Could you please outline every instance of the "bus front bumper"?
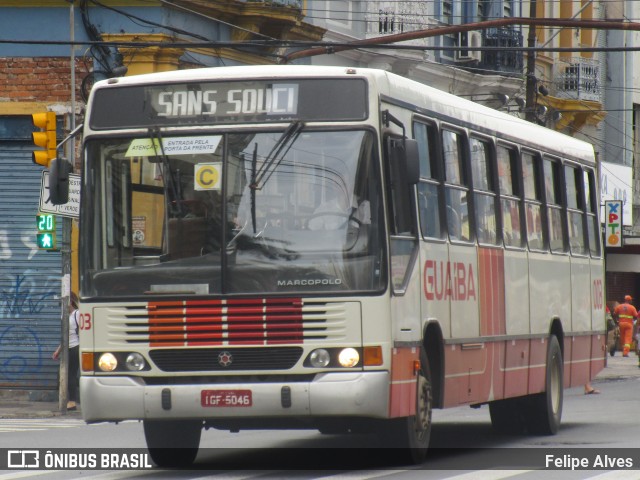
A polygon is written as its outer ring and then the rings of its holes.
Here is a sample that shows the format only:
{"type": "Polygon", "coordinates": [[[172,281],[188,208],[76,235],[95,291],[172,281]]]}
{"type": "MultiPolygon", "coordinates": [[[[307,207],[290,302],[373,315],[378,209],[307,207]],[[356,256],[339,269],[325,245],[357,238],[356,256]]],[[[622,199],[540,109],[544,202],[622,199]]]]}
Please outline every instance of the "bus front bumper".
{"type": "Polygon", "coordinates": [[[254,383],[146,385],[140,378],[120,376],[82,376],[80,381],[81,407],[84,420],[90,422],[155,419],[204,419],[229,418],[350,416],[384,418],[388,416],[389,387],[390,379],[388,372],[351,372],[337,373],[318,374],[312,382],[270,383],[254,383]],[[217,404],[213,399],[230,393],[234,396],[242,393],[245,405],[239,406],[217,404]]]}

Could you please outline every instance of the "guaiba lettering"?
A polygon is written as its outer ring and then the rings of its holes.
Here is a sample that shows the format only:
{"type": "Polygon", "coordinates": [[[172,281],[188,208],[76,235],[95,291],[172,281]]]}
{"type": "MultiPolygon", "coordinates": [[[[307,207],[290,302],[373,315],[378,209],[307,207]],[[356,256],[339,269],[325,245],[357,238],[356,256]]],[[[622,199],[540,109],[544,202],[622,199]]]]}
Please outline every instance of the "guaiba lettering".
{"type": "Polygon", "coordinates": [[[466,264],[462,262],[427,260],[424,266],[424,292],[427,300],[450,301],[462,301],[477,300],[475,282],[472,264],[466,264]]]}

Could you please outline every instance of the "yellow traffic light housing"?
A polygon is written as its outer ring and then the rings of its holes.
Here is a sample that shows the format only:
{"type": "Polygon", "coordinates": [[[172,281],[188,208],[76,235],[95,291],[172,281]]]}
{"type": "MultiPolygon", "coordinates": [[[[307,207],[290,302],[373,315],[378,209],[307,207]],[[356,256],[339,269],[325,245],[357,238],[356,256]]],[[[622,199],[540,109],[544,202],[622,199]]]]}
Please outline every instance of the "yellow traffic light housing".
{"type": "Polygon", "coordinates": [[[57,156],[56,149],[57,136],[56,131],[57,126],[56,114],[50,111],[31,114],[34,126],[44,130],[32,133],[33,139],[33,143],[38,146],[44,148],[44,150],[35,150],[32,155],[33,162],[48,168],[51,161],[57,156]]]}

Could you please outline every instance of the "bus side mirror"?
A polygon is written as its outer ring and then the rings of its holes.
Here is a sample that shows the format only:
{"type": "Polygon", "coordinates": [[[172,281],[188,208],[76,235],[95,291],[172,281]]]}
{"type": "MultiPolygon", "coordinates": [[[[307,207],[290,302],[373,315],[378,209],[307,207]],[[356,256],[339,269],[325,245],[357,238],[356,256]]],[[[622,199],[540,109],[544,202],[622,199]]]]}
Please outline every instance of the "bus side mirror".
{"type": "Polygon", "coordinates": [[[420,165],[418,149],[418,144],[416,140],[404,138],[404,142],[405,164],[406,168],[407,182],[410,185],[414,185],[419,182],[420,174],[420,165]]]}
{"type": "Polygon", "coordinates": [[[53,205],[60,205],[68,203],[69,197],[69,175],[71,172],[71,164],[66,160],[60,158],[52,159],[49,165],[49,192],[50,200],[53,205]]]}

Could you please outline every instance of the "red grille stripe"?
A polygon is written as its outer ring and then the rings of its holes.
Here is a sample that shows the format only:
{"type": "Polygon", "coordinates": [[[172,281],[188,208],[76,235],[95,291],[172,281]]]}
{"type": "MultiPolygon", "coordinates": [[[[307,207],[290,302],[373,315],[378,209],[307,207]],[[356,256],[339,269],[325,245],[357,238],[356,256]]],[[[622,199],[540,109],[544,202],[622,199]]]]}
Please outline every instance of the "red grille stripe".
{"type": "Polygon", "coordinates": [[[228,344],[233,345],[279,344],[286,343],[303,343],[303,317],[302,313],[303,301],[299,298],[273,298],[271,299],[255,299],[201,300],[191,300],[183,302],[150,302],[148,306],[149,328],[149,340],[151,346],[170,346],[208,343],[214,345],[228,344]]]}

